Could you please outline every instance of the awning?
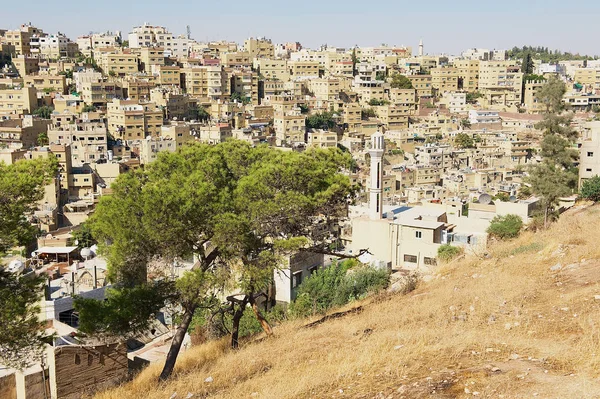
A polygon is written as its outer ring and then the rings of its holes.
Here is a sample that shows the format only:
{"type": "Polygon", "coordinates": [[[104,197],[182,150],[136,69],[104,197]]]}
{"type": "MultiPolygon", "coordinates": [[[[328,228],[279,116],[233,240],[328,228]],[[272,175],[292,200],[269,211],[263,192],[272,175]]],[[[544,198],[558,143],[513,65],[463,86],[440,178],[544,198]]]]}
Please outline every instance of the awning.
{"type": "Polygon", "coordinates": [[[79,247],[75,246],[71,246],[67,247],[42,247],[35,251],[38,254],[69,254],[75,251],[79,247]]]}

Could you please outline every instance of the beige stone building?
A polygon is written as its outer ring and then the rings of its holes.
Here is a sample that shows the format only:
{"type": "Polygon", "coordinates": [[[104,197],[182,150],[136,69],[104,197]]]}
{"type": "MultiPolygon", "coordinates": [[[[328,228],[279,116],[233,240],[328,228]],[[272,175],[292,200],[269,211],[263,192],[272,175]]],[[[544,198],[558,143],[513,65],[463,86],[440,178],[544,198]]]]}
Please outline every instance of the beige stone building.
{"type": "Polygon", "coordinates": [[[381,122],[385,127],[386,129],[393,130],[399,130],[408,128],[408,114],[406,110],[402,107],[391,105],[375,106],[374,108],[376,113],[381,122]]]}
{"type": "Polygon", "coordinates": [[[417,97],[428,97],[432,96],[432,75],[408,75],[407,77],[411,82],[413,87],[417,92],[417,97]]]}
{"type": "Polygon", "coordinates": [[[45,133],[50,122],[49,120],[44,120],[35,118],[30,115],[27,115],[20,119],[16,119],[0,120],[0,145],[12,148],[29,148],[38,144],[38,137],[41,133],[45,133]]]}
{"type": "Polygon", "coordinates": [[[305,116],[296,111],[291,111],[286,114],[275,113],[274,120],[274,126],[277,143],[279,145],[283,144],[292,145],[300,143],[305,143],[305,124],[306,120],[305,116]]]}
{"type": "Polygon", "coordinates": [[[35,27],[30,24],[24,24],[18,29],[6,31],[3,36],[3,42],[14,47],[16,55],[29,55],[31,52],[31,41],[32,37],[41,37],[45,35],[41,29],[35,27]]]}
{"type": "Polygon", "coordinates": [[[86,81],[81,84],[79,90],[81,97],[86,104],[97,106],[106,106],[106,104],[116,98],[123,98],[123,89],[120,83],[110,80],[103,80],[99,81],[86,81]]]}
{"type": "Polygon", "coordinates": [[[275,55],[275,49],[270,39],[262,38],[248,38],[244,43],[244,51],[248,53],[252,59],[257,58],[273,58],[275,55]]]}
{"type": "Polygon", "coordinates": [[[308,88],[314,95],[318,100],[327,101],[332,101],[339,98],[339,94],[341,90],[340,81],[335,78],[318,78],[316,79],[312,79],[308,81],[308,88]]]}
{"type": "Polygon", "coordinates": [[[142,47],[139,49],[134,50],[139,53],[139,61],[140,69],[147,73],[151,73],[153,71],[153,67],[157,67],[164,66],[165,64],[164,47],[142,47]]]}
{"type": "Polygon", "coordinates": [[[23,84],[26,86],[34,86],[38,91],[45,92],[56,92],[62,94],[66,94],[66,79],[64,75],[41,75],[28,75],[23,78],[23,84]]]}
{"type": "Polygon", "coordinates": [[[288,63],[290,70],[290,79],[305,78],[315,78],[320,76],[319,74],[320,64],[316,61],[291,61],[288,63]]]}
{"type": "Polygon", "coordinates": [[[307,146],[315,148],[337,148],[337,133],[323,130],[319,129],[311,129],[307,134],[307,146]]]}
{"type": "Polygon", "coordinates": [[[39,58],[22,55],[13,58],[12,61],[20,76],[25,77],[26,75],[30,75],[38,73],[40,69],[39,64],[39,58]]]}
{"type": "Polygon", "coordinates": [[[189,115],[190,110],[197,107],[197,100],[194,99],[186,95],[177,87],[156,87],[150,91],[150,101],[154,103],[163,110],[164,118],[171,120],[174,118],[182,119],[189,115]]]}
{"type": "Polygon", "coordinates": [[[177,66],[154,65],[152,72],[153,74],[157,75],[157,84],[165,86],[181,86],[181,67],[177,66]]]}
{"type": "Polygon", "coordinates": [[[138,72],[138,55],[128,52],[122,51],[124,52],[106,53],[102,53],[99,61],[99,65],[107,76],[113,74],[116,76],[124,77],[124,76],[133,74],[138,72]]]}
{"type": "Polygon", "coordinates": [[[181,72],[184,74],[185,89],[188,94],[202,101],[216,101],[220,100],[224,101],[230,97],[230,83],[226,72],[222,66],[200,66],[202,67],[183,68],[181,72]]]}
{"type": "Polygon", "coordinates": [[[431,85],[436,91],[440,96],[445,93],[457,91],[458,89],[458,70],[451,66],[440,66],[431,69],[430,72],[432,79],[431,85]]]}
{"type": "Polygon", "coordinates": [[[527,81],[525,83],[523,103],[527,112],[530,113],[540,113],[545,112],[546,108],[544,104],[538,101],[537,97],[537,93],[540,88],[545,84],[545,81],[527,81]]]}
{"type": "Polygon", "coordinates": [[[465,90],[471,92],[473,92],[477,90],[479,86],[479,60],[470,60],[455,60],[453,63],[454,67],[458,70],[458,88],[461,90],[465,90]]]}
{"type": "Polygon", "coordinates": [[[122,81],[123,91],[123,98],[134,100],[142,102],[145,101],[149,101],[150,95],[151,90],[157,86],[157,82],[154,76],[152,74],[151,76],[137,77],[128,77],[122,81]]]}
{"type": "Polygon", "coordinates": [[[290,72],[288,66],[287,60],[283,59],[259,58],[255,58],[253,61],[253,65],[257,72],[261,75],[267,80],[273,80],[285,82],[290,79],[290,72]]]}
{"type": "Polygon", "coordinates": [[[160,135],[163,119],[163,112],[153,103],[145,103],[141,104],[133,100],[122,100],[116,99],[107,104],[108,131],[115,139],[130,140],[139,140],[144,139],[148,136],[157,137],[160,135]]]}
{"type": "Polygon", "coordinates": [[[71,154],[71,163],[75,166],[80,166],[85,163],[94,163],[101,159],[107,159],[107,132],[106,125],[101,122],[87,122],[77,121],[76,123],[62,124],[53,124],[48,127],[48,139],[51,144],[70,144],[71,154]]]}
{"type": "Polygon", "coordinates": [[[19,89],[15,88],[8,88],[5,86],[0,84],[0,115],[19,115],[32,113],[37,107],[37,90],[33,87],[28,86],[19,89]]]}
{"type": "Polygon", "coordinates": [[[600,89],[600,69],[584,68],[576,68],[573,79],[576,83],[580,83],[588,88],[595,90],[600,89]]]}
{"type": "Polygon", "coordinates": [[[600,176],[600,121],[594,121],[592,122],[587,122],[584,126],[581,137],[581,144],[579,148],[580,163],[579,168],[579,187],[586,180],[596,176],[600,176]]]}
{"type": "Polygon", "coordinates": [[[249,68],[253,65],[253,61],[251,56],[249,52],[243,51],[237,52],[224,52],[220,53],[219,57],[223,66],[233,68],[249,68]]]}
{"type": "Polygon", "coordinates": [[[259,101],[259,78],[257,73],[250,71],[233,70],[230,75],[231,89],[231,93],[238,93],[242,98],[244,102],[258,105],[259,101]]]}

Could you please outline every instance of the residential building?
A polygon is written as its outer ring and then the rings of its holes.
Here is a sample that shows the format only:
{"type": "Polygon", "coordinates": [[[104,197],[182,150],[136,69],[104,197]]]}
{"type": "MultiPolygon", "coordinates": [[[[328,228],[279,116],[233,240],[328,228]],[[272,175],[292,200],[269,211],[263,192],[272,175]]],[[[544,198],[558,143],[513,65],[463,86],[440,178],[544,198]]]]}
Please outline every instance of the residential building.
{"type": "Polygon", "coordinates": [[[244,51],[249,53],[251,59],[258,58],[273,58],[275,55],[275,49],[270,39],[262,38],[248,38],[244,43],[244,51]]]}
{"type": "Polygon", "coordinates": [[[37,108],[37,91],[35,87],[28,86],[21,88],[8,88],[0,83],[0,116],[30,114],[37,108]]]}
{"type": "Polygon", "coordinates": [[[181,68],[178,66],[154,65],[152,67],[152,73],[157,76],[157,84],[164,86],[181,86],[181,68]]]}
{"type": "Polygon", "coordinates": [[[35,87],[38,91],[47,93],[54,92],[61,94],[66,94],[67,85],[66,84],[66,79],[64,75],[39,75],[28,75],[23,78],[23,82],[24,86],[31,86],[35,87]]]}
{"type": "Polygon", "coordinates": [[[501,122],[498,111],[490,110],[469,110],[469,120],[471,124],[484,124],[499,123],[501,122]]]}
{"type": "Polygon", "coordinates": [[[242,52],[226,52],[220,53],[221,64],[226,67],[235,68],[250,68],[254,64],[249,52],[244,51],[242,52]]]}
{"type": "Polygon", "coordinates": [[[150,75],[151,76],[128,77],[122,81],[123,91],[123,98],[144,102],[145,101],[149,101],[150,95],[151,90],[157,86],[157,82],[154,76],[150,75]]]}
{"type": "Polygon", "coordinates": [[[341,90],[340,83],[339,79],[333,78],[318,78],[316,79],[312,79],[308,81],[308,89],[313,93],[315,98],[319,100],[326,101],[332,101],[339,98],[339,94],[341,90]]]}
{"type": "Polygon", "coordinates": [[[19,29],[5,31],[3,37],[4,43],[13,46],[16,55],[29,55],[31,52],[31,41],[32,37],[42,37],[45,35],[42,30],[33,26],[30,23],[28,24],[21,25],[19,29]]]}
{"type": "Polygon", "coordinates": [[[108,131],[111,136],[117,139],[128,140],[139,140],[144,139],[148,136],[157,137],[160,135],[163,119],[163,112],[153,103],[139,103],[133,100],[122,100],[116,99],[107,104],[108,131]]]}
{"type": "Polygon", "coordinates": [[[390,105],[383,105],[374,107],[376,113],[379,119],[386,129],[395,130],[399,130],[403,129],[408,128],[408,114],[404,108],[398,106],[390,105]]]}
{"type": "Polygon", "coordinates": [[[537,95],[539,90],[545,83],[545,81],[527,81],[525,82],[523,102],[525,108],[528,113],[541,113],[545,112],[546,108],[544,104],[538,100],[537,95]]]}
{"type": "Polygon", "coordinates": [[[417,92],[417,97],[431,97],[433,93],[432,92],[432,75],[408,75],[407,77],[411,82],[413,87],[417,92]]]}
{"type": "Polygon", "coordinates": [[[580,188],[584,181],[595,176],[600,176],[600,121],[593,121],[585,123],[581,136],[581,142],[579,145],[579,158],[580,162],[579,167],[579,184],[580,188]]]}
{"type": "Polygon", "coordinates": [[[288,66],[287,60],[283,59],[261,58],[255,58],[253,61],[253,65],[257,72],[261,75],[267,80],[274,80],[284,82],[288,81],[290,78],[290,72],[288,66]]]}
{"type": "Polygon", "coordinates": [[[469,59],[462,59],[458,60],[454,60],[453,63],[458,72],[458,90],[465,90],[469,92],[475,92],[479,87],[479,65],[480,61],[477,59],[473,60],[469,59]]]}
{"type": "Polygon", "coordinates": [[[38,137],[41,133],[45,133],[50,122],[49,120],[39,119],[35,118],[30,115],[26,115],[20,119],[8,119],[4,120],[0,119],[0,147],[5,146],[11,148],[24,148],[26,149],[38,145],[38,137]]]}
{"type": "Polygon", "coordinates": [[[79,93],[81,94],[81,98],[86,104],[103,107],[114,99],[123,98],[123,89],[120,83],[110,80],[104,80],[94,81],[92,78],[81,83],[79,87],[79,93]]]}
{"type": "Polygon", "coordinates": [[[323,130],[319,129],[311,129],[307,134],[307,147],[320,148],[337,148],[337,133],[323,130]]]}
{"type": "Polygon", "coordinates": [[[107,134],[107,130],[106,125],[102,122],[84,122],[79,120],[74,123],[49,125],[47,134],[50,144],[70,144],[71,154],[71,163],[75,166],[82,166],[86,163],[94,163],[101,159],[108,159],[107,134]]]}
{"type": "Polygon", "coordinates": [[[106,75],[112,75],[122,77],[138,72],[138,55],[130,52],[122,51],[120,52],[116,52],[102,53],[99,61],[99,65],[106,75]]]}
{"type": "Polygon", "coordinates": [[[184,76],[183,80],[187,94],[202,101],[215,101],[220,100],[224,101],[230,97],[230,83],[227,74],[222,66],[202,66],[200,67],[192,67],[184,68],[180,71],[184,76]]]}
{"type": "Polygon", "coordinates": [[[600,68],[596,69],[588,68],[576,68],[573,79],[577,83],[583,85],[586,90],[595,90],[600,89],[600,68]]]}
{"type": "Polygon", "coordinates": [[[17,70],[19,74],[22,78],[28,75],[32,75],[38,73],[40,69],[39,64],[39,58],[35,57],[20,55],[12,58],[12,62],[17,70]]]}
{"type": "Polygon", "coordinates": [[[439,66],[430,70],[431,78],[432,78],[431,85],[439,94],[443,94],[449,92],[454,92],[458,90],[458,69],[452,66],[439,66]]]}
{"type": "MultiPolygon", "coordinates": [[[[78,46],[63,34],[59,32],[56,36],[55,34],[39,37],[38,47],[39,54],[45,58],[54,59],[65,58],[63,57],[74,58],[78,50],[78,46]]],[[[31,53],[34,54],[33,47],[31,53]]]]}
{"type": "Polygon", "coordinates": [[[320,76],[319,71],[320,67],[318,61],[291,61],[288,63],[290,70],[290,79],[307,78],[316,78],[320,76]]]}
{"type": "Polygon", "coordinates": [[[287,144],[288,145],[296,145],[300,143],[305,143],[305,124],[306,118],[298,111],[291,111],[286,114],[280,114],[276,113],[274,119],[274,128],[277,141],[277,145],[287,144]]]}
{"type": "Polygon", "coordinates": [[[149,164],[157,159],[159,153],[164,152],[175,152],[178,147],[176,141],[159,137],[154,137],[139,141],[139,153],[140,163],[143,165],[149,164]]]}
{"type": "Polygon", "coordinates": [[[139,65],[140,69],[147,73],[151,73],[153,71],[153,67],[157,67],[164,66],[165,64],[164,47],[143,47],[134,51],[139,52],[139,65]]]}

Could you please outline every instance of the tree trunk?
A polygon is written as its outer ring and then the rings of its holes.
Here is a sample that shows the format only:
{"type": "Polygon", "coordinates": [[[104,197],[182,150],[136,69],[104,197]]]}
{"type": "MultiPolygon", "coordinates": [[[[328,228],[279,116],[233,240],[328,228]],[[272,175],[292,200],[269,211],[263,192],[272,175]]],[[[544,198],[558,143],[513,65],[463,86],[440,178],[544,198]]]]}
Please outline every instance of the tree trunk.
{"type": "Polygon", "coordinates": [[[174,336],[168,353],[166,359],[164,367],[159,377],[159,381],[165,381],[171,376],[186,333],[192,320],[195,308],[186,310],[183,315],[182,320],[177,329],[174,336]]]}
{"type": "Polygon", "coordinates": [[[544,228],[546,231],[547,227],[548,210],[548,206],[545,207],[544,222],[544,228]]]}
{"type": "Polygon", "coordinates": [[[269,323],[263,316],[259,309],[257,304],[255,298],[251,295],[249,300],[253,311],[262,328],[265,333],[269,336],[273,335],[273,331],[272,328],[269,323]]]}
{"type": "Polygon", "coordinates": [[[243,315],[248,299],[244,298],[243,300],[238,303],[239,308],[234,311],[232,323],[231,340],[231,345],[232,349],[237,349],[239,346],[239,329],[240,321],[243,315]]]}

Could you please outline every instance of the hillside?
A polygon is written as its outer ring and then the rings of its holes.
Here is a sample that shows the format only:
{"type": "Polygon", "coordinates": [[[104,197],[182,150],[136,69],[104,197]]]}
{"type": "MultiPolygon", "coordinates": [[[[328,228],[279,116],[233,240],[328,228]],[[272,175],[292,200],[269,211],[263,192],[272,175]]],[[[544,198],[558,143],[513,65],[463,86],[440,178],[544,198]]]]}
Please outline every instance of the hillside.
{"type": "Polygon", "coordinates": [[[422,284],[410,294],[381,296],[350,307],[362,306],[362,310],[306,329],[307,321],[295,321],[276,327],[274,338],[247,342],[238,352],[228,351],[226,342],[217,342],[191,349],[180,360],[175,378],[166,385],[156,384],[161,365],[151,366],[132,382],[114,390],[97,395],[98,399],[150,399],[179,398],[466,398],[474,397],[489,398],[600,398],[600,207],[571,209],[548,232],[526,233],[516,241],[493,245],[485,259],[469,258],[441,268],[431,281],[422,284]]]}

